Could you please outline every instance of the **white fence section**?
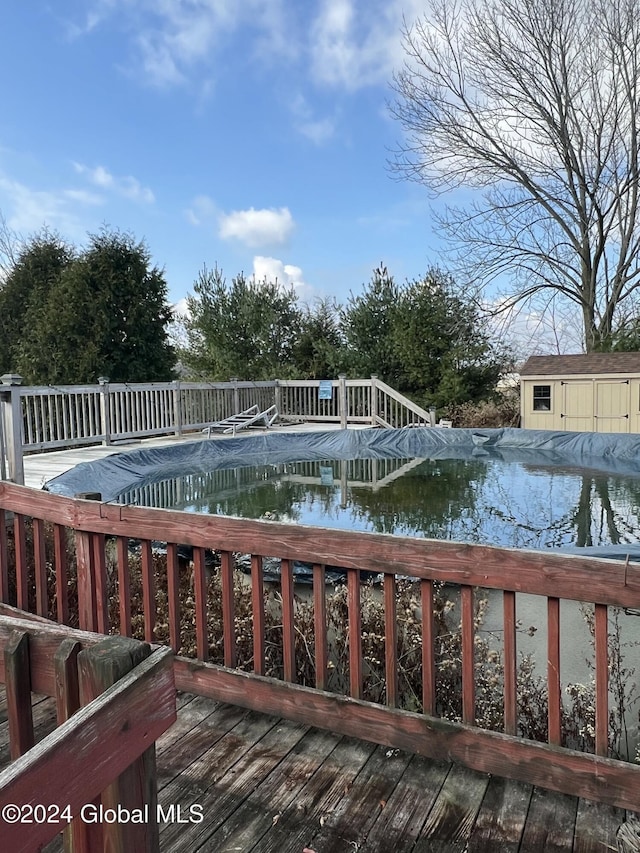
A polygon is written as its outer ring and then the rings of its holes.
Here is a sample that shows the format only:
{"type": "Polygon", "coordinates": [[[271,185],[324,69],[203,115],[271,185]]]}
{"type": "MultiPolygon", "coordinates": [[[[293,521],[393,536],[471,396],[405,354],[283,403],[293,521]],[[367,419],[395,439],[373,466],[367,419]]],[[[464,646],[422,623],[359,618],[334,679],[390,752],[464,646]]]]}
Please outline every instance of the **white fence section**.
{"type": "Polygon", "coordinates": [[[435,425],[435,413],[424,410],[374,376],[369,379],[304,380],[201,382],[141,383],[131,384],[102,382],[98,385],[22,387],[19,375],[6,375],[0,379],[0,478],[23,483],[22,454],[95,444],[106,444],[138,438],[195,432],[255,405],[262,411],[275,405],[281,420],[303,422],[310,421],[339,423],[343,429],[350,424],[395,427],[435,425]]]}

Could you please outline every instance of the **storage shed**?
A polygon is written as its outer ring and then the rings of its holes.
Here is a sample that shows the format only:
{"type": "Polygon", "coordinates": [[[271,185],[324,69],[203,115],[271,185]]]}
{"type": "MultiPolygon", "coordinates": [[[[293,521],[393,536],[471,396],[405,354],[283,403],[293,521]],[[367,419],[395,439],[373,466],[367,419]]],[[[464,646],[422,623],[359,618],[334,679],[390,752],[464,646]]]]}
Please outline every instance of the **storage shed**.
{"type": "Polygon", "coordinates": [[[522,428],[577,431],[640,433],[640,352],[602,353],[530,357],[521,370],[521,424],[522,428]]]}

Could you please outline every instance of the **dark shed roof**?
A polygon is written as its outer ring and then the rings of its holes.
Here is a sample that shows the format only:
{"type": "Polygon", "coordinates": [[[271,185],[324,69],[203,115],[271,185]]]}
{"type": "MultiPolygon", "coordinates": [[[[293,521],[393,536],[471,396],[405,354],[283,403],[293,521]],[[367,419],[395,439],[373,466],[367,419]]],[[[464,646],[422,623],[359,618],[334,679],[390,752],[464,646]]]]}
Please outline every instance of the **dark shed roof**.
{"type": "Polygon", "coordinates": [[[625,374],[640,373],[640,352],[618,352],[614,353],[599,353],[564,355],[531,356],[524,365],[520,371],[521,376],[534,375],[562,376],[567,375],[590,374],[625,374]]]}

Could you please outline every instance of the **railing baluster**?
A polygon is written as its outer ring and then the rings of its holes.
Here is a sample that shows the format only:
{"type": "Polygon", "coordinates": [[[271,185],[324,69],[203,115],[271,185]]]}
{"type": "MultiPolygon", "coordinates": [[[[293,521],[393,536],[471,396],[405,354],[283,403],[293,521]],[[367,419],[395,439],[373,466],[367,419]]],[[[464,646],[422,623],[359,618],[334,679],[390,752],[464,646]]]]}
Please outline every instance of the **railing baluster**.
{"type": "Polygon", "coordinates": [[[548,649],[548,739],[550,744],[561,745],[561,703],[560,680],[560,600],[555,597],[548,597],[547,601],[548,619],[547,631],[548,649]]]}
{"type": "Polygon", "coordinates": [[[221,558],[222,609],[223,615],[224,664],[224,665],[233,669],[237,662],[235,630],[234,597],[233,556],[230,551],[221,551],[221,558]]]}
{"type": "Polygon", "coordinates": [[[93,551],[91,541],[91,534],[85,531],[77,530],[76,535],[77,584],[78,594],[78,604],[79,626],[82,630],[96,631],[96,613],[95,584],[93,568],[93,551]]]}
{"type": "Polygon", "coordinates": [[[27,433],[26,437],[29,444],[34,444],[34,425],[35,427],[35,434],[36,436],[35,441],[37,441],[37,428],[35,415],[36,409],[36,398],[25,397],[24,401],[25,417],[27,429],[27,433]]]}
{"type": "Polygon", "coordinates": [[[463,722],[471,725],[475,724],[475,665],[474,642],[475,637],[474,614],[474,604],[473,587],[466,585],[461,585],[461,618],[462,644],[462,690],[463,722]]]}
{"type": "Polygon", "coordinates": [[[145,640],[148,642],[154,642],[154,637],[156,614],[156,604],[155,583],[152,548],[150,540],[143,540],[142,545],[142,582],[144,617],[144,626],[145,640]]]}
{"type": "Polygon", "coordinates": [[[48,617],[48,595],[47,572],[44,531],[44,522],[38,518],[33,518],[33,537],[34,557],[35,579],[36,603],[36,613],[41,616],[48,617]]]}
{"type": "Polygon", "coordinates": [[[118,536],[116,545],[119,598],[119,609],[120,633],[125,636],[130,637],[132,633],[131,622],[130,581],[130,577],[128,553],[128,541],[126,537],[118,536]]]}
{"type": "Polygon", "coordinates": [[[503,638],[504,648],[504,729],[506,734],[515,735],[517,730],[516,664],[516,599],[515,592],[504,590],[503,595],[503,622],[504,634],[503,638]]]}
{"type": "Polygon", "coordinates": [[[181,644],[180,619],[179,580],[179,569],[177,549],[177,543],[167,543],[167,587],[170,642],[171,646],[176,653],[178,652],[181,644]]]}
{"type": "Polygon", "coordinates": [[[16,569],[17,603],[17,608],[28,611],[28,570],[26,552],[26,543],[25,520],[23,515],[18,513],[14,515],[14,536],[16,569]]]}
{"type": "Polygon", "coordinates": [[[386,686],[386,704],[391,707],[398,707],[398,679],[397,656],[397,624],[396,601],[396,579],[394,574],[384,574],[384,603],[385,625],[385,664],[386,686]]]}
{"type": "Polygon", "coordinates": [[[320,564],[313,564],[313,591],[314,625],[315,665],[315,685],[317,689],[325,690],[327,685],[328,655],[328,649],[326,611],[325,566],[320,564]]]}
{"type": "Polygon", "coordinates": [[[9,598],[9,570],[7,541],[6,516],[4,508],[0,508],[0,601],[10,603],[9,598]]]}
{"type": "Polygon", "coordinates": [[[194,577],[195,613],[196,651],[199,659],[205,661],[209,660],[209,648],[207,618],[207,589],[204,551],[204,547],[195,547],[193,551],[194,577]]]}
{"type": "Polygon", "coordinates": [[[253,670],[256,675],[265,675],[265,615],[263,581],[263,574],[262,557],[257,555],[251,555],[251,564],[252,600],[253,622],[253,649],[254,665],[253,670]]]}
{"type": "Polygon", "coordinates": [[[597,755],[604,756],[608,755],[608,736],[609,726],[608,701],[609,685],[608,624],[608,612],[607,605],[595,604],[595,675],[596,691],[595,736],[595,750],[597,755]]]}
{"type": "Polygon", "coordinates": [[[67,546],[66,532],[65,528],[59,524],[55,524],[53,529],[54,543],[55,582],[56,590],[56,611],[57,621],[61,624],[68,625],[69,619],[68,582],[67,546]]]}
{"type": "Polygon", "coordinates": [[[283,654],[284,680],[291,682],[296,682],[295,637],[294,608],[293,579],[292,567],[290,560],[282,559],[281,564],[281,584],[282,606],[283,640],[283,654]]]}
{"type": "Polygon", "coordinates": [[[433,587],[433,580],[420,580],[422,619],[422,694],[423,712],[433,716],[435,712],[436,701],[435,668],[434,658],[435,644],[433,609],[434,604],[433,587]]]}
{"type": "Polygon", "coordinates": [[[361,623],[360,578],[359,570],[353,569],[348,569],[348,577],[347,581],[348,587],[348,616],[349,662],[350,694],[353,698],[362,699],[362,656],[361,623]]]}
{"type": "Polygon", "coordinates": [[[94,556],[93,562],[95,574],[96,606],[97,632],[104,634],[109,634],[108,599],[108,591],[106,567],[105,542],[105,535],[100,533],[94,533],[92,536],[92,545],[94,556]]]}

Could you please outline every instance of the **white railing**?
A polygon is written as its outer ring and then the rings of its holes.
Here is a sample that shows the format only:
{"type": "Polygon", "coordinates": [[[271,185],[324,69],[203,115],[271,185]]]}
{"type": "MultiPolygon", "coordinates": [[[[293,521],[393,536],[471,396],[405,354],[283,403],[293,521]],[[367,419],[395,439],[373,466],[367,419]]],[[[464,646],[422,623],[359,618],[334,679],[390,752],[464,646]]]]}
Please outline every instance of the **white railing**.
{"type": "Polygon", "coordinates": [[[435,417],[378,379],[347,379],[342,374],[337,380],[279,380],[256,382],[234,380],[226,382],[112,383],[104,381],[97,385],[24,387],[16,375],[5,375],[0,382],[0,478],[23,483],[22,454],[94,444],[106,444],[138,438],[195,432],[255,405],[262,411],[275,405],[281,419],[339,423],[343,429],[352,424],[394,427],[435,425],[435,417]]]}
{"type": "Polygon", "coordinates": [[[379,379],[375,379],[372,395],[373,408],[371,412],[371,421],[377,425],[392,428],[414,427],[435,425],[435,409],[430,412],[413,403],[401,394],[379,379]]]}

